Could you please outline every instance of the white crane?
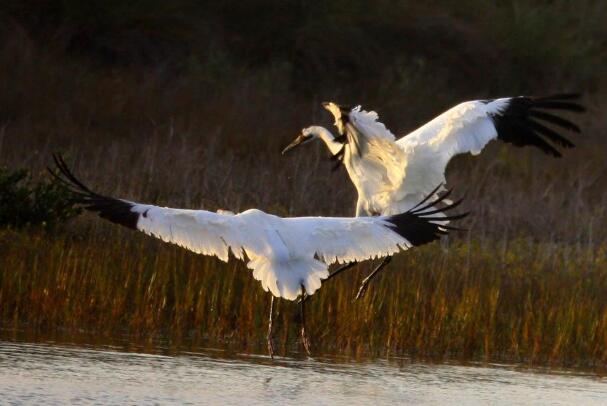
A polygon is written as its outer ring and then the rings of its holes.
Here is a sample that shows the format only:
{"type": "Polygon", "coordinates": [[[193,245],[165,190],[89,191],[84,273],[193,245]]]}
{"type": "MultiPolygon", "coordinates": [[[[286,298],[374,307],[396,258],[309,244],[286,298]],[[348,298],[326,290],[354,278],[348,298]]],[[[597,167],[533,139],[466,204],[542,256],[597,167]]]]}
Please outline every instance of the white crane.
{"type": "MultiPolygon", "coordinates": [[[[213,255],[223,261],[228,262],[230,251],[235,258],[248,262],[246,266],[253,271],[253,277],[261,282],[263,289],[271,293],[271,298],[268,337],[268,350],[273,356],[272,333],[272,318],[274,297],[296,300],[298,296],[311,295],[321,286],[321,281],[329,276],[328,264],[360,261],[385,256],[433,241],[454,228],[446,225],[446,221],[463,218],[466,214],[448,216],[444,212],[456,206],[459,201],[436,211],[432,207],[436,202],[428,203],[430,196],[405,213],[388,216],[353,218],[309,217],[282,218],[256,209],[247,210],[239,214],[216,213],[208,211],[167,208],[103,196],[92,191],[75,177],[60,156],[53,155],[59,174],[51,170],[51,174],[68,186],[81,206],[107,220],[145,233],[200,254],[213,255]]],[[[305,350],[309,353],[309,344],[305,330],[304,300],[300,307],[302,324],[301,335],[305,350]]]]}
{"type": "MultiPolygon", "coordinates": [[[[561,94],[536,98],[526,96],[464,102],[450,109],[411,133],[397,140],[393,134],[380,122],[375,111],[363,111],[360,106],[350,109],[331,102],[323,103],[323,107],[334,115],[338,136],[334,136],[328,129],[318,126],[306,127],[299,136],[283,150],[283,154],[299,145],[318,139],[324,142],[334,158],[343,163],[358,193],[355,216],[389,215],[406,211],[430,193],[441,192],[432,188],[446,183],[445,170],[449,161],[456,155],[465,153],[478,154],[492,140],[496,139],[518,146],[534,146],[555,157],[562,156],[557,147],[570,148],[575,144],[545,124],[580,133],[579,127],[570,121],[546,110],[561,110],[580,113],[586,110],[575,100],[580,96],[571,94],[561,94]]],[[[363,296],[369,282],[390,260],[389,256],[362,283],[356,298],[363,296]]]]}

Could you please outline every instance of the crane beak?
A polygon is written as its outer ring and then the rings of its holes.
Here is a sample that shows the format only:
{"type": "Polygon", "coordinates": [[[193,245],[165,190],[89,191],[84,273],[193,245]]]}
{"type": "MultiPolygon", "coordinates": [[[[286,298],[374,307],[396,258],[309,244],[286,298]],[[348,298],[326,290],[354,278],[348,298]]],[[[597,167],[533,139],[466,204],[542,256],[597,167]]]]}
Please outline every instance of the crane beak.
{"type": "Polygon", "coordinates": [[[291,150],[300,145],[302,145],[312,140],[313,138],[312,136],[308,135],[301,134],[296,137],[296,139],[283,149],[282,153],[283,155],[287,152],[291,150]]]}

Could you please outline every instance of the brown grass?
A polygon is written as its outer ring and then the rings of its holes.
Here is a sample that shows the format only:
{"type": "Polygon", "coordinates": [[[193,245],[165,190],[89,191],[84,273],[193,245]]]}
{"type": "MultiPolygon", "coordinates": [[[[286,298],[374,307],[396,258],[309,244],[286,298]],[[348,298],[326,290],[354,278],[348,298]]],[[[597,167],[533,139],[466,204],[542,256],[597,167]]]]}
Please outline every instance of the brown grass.
{"type": "MultiPolygon", "coordinates": [[[[354,290],[370,266],[365,265],[343,277],[329,283],[309,302],[308,321],[315,354],[334,353],[356,356],[408,355],[434,359],[452,358],[461,359],[504,360],[528,363],[603,368],[607,360],[607,252],[604,246],[597,250],[585,245],[541,243],[520,239],[495,244],[455,242],[444,247],[436,245],[412,251],[398,257],[361,302],[352,303],[354,290]]],[[[269,297],[240,262],[232,261],[227,266],[215,259],[203,257],[132,234],[108,230],[104,233],[91,233],[82,229],[82,234],[54,236],[31,233],[3,232],[0,242],[4,268],[11,271],[0,274],[0,318],[3,328],[43,332],[47,335],[86,331],[101,337],[127,336],[134,343],[166,337],[175,346],[224,346],[242,351],[264,352],[269,297]]],[[[292,302],[278,301],[275,334],[282,354],[298,349],[298,307],[292,302]]]]}

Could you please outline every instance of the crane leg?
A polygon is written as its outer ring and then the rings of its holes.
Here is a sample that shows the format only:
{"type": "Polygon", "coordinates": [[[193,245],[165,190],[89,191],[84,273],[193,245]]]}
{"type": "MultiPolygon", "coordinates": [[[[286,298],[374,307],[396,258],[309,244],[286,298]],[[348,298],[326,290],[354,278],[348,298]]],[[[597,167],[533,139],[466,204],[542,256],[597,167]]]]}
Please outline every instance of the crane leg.
{"type": "Polygon", "coordinates": [[[386,256],[383,260],[362,282],[360,286],[357,294],[355,300],[358,300],[363,297],[367,290],[368,286],[371,281],[385,266],[391,262],[392,256],[386,256]]]}
{"type": "MultiPolygon", "coordinates": [[[[306,333],[305,322],[305,300],[300,300],[301,323],[301,333],[302,343],[306,352],[308,356],[311,356],[310,347],[310,343],[306,333]]],[[[302,283],[301,287],[301,291],[302,299],[305,294],[305,289],[302,283]]]]}
{"type": "Polygon", "coordinates": [[[355,261],[353,262],[351,262],[344,264],[337,269],[328,276],[325,280],[326,281],[330,280],[331,279],[344,271],[352,267],[358,263],[355,261]]]}
{"type": "Polygon", "coordinates": [[[269,316],[269,320],[267,338],[267,346],[269,354],[272,359],[274,355],[273,334],[273,313],[274,301],[274,297],[275,296],[271,295],[271,299],[269,316]]]}
{"type": "MultiPolygon", "coordinates": [[[[346,270],[351,268],[352,267],[358,263],[355,260],[354,262],[350,262],[342,265],[328,276],[323,282],[324,283],[346,270]]],[[[308,296],[305,292],[301,299],[300,297],[299,303],[300,302],[309,300],[309,294],[308,296]]]]}

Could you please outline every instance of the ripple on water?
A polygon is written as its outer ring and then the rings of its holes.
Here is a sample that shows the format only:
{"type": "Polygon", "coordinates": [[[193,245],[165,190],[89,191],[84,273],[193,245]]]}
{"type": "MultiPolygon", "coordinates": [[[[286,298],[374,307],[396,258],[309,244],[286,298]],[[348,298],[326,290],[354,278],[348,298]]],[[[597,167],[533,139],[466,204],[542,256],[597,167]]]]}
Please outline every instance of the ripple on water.
{"type": "Polygon", "coordinates": [[[302,360],[238,354],[228,355],[220,351],[189,352],[173,356],[118,351],[114,348],[99,349],[49,344],[37,344],[0,341],[0,399],[7,403],[88,404],[131,403],[192,404],[238,403],[255,404],[345,404],[350,405],[375,403],[382,404],[410,403],[415,404],[511,404],[515,403],[600,405],[607,403],[607,380],[589,375],[562,373],[539,373],[532,371],[520,371],[511,366],[484,367],[440,364],[436,365],[379,361],[361,363],[339,362],[330,359],[302,360]]]}

